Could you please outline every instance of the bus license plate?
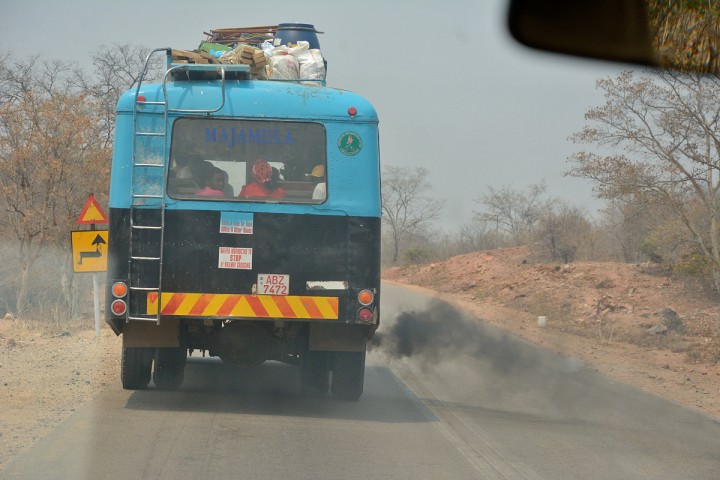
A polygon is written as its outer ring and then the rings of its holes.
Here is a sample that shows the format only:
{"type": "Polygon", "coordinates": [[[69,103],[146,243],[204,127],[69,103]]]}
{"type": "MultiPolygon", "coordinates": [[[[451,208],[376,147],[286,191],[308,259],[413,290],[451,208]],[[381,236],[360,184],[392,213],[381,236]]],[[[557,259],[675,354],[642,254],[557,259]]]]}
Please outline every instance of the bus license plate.
{"type": "Polygon", "coordinates": [[[279,274],[258,274],[257,287],[258,285],[257,293],[263,295],[289,295],[289,284],[290,280],[289,275],[279,274]]]}

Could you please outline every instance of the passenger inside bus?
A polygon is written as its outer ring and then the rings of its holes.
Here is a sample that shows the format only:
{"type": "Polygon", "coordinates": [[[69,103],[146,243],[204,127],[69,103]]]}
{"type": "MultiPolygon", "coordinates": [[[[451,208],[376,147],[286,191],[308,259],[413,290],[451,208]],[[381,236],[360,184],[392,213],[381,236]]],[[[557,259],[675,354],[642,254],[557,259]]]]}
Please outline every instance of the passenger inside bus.
{"type": "Polygon", "coordinates": [[[315,184],[312,195],[312,200],[325,200],[326,196],[326,191],[325,168],[323,164],[319,164],[315,166],[310,174],[311,179],[315,184]]]}
{"type": "Polygon", "coordinates": [[[224,183],[223,188],[224,196],[228,198],[233,198],[235,197],[234,188],[229,182],[229,175],[227,171],[220,169],[223,175],[224,183]]]}
{"type": "Polygon", "coordinates": [[[255,170],[257,175],[252,174],[255,162],[247,163],[241,159],[225,157],[215,154],[211,154],[215,158],[210,160],[198,158],[171,159],[171,167],[168,173],[167,193],[171,198],[188,199],[201,197],[214,200],[243,201],[265,199],[271,201],[281,198],[290,203],[322,203],[327,199],[326,174],[327,170],[323,163],[310,163],[309,159],[286,161],[270,161],[260,162],[255,170]],[[214,175],[219,171],[222,175],[222,185],[219,177],[214,175]],[[270,168],[270,176],[268,181],[266,165],[270,168]],[[242,190],[238,195],[238,190],[245,184],[242,190]]]}
{"type": "Polygon", "coordinates": [[[200,180],[203,187],[195,192],[196,195],[203,196],[224,197],[225,175],[222,170],[208,163],[199,173],[200,180]]]}
{"type": "Polygon", "coordinates": [[[191,157],[184,155],[176,155],[174,158],[174,167],[170,170],[171,177],[179,179],[192,179],[192,172],[191,165],[193,164],[193,160],[191,157]]]}
{"type": "Polygon", "coordinates": [[[237,198],[285,198],[285,190],[278,185],[280,175],[278,170],[270,166],[268,162],[263,159],[257,159],[253,164],[251,174],[254,181],[243,186],[237,198]]]}

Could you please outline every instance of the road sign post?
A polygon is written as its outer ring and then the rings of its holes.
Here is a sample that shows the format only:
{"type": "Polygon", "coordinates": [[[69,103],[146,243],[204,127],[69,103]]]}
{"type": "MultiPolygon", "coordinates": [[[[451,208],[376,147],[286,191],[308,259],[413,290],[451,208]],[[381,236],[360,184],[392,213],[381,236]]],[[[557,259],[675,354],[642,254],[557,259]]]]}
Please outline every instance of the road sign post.
{"type": "Polygon", "coordinates": [[[93,294],[96,336],[100,336],[100,316],[99,285],[97,272],[107,271],[107,252],[108,230],[96,230],[96,224],[108,224],[108,219],[92,194],[90,194],[76,223],[80,225],[90,225],[90,230],[71,231],[71,241],[73,257],[73,269],[75,273],[91,272],[93,276],[93,294]]]}

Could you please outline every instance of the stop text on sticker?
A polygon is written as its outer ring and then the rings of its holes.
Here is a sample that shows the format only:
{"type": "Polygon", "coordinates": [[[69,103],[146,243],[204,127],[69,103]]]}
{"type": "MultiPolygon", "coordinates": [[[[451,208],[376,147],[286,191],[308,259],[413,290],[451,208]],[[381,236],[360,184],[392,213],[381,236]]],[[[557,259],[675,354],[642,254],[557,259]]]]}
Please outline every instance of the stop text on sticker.
{"type": "Polygon", "coordinates": [[[252,269],[252,248],[226,247],[219,247],[219,253],[218,268],[231,269],[239,269],[248,270],[252,269]]]}

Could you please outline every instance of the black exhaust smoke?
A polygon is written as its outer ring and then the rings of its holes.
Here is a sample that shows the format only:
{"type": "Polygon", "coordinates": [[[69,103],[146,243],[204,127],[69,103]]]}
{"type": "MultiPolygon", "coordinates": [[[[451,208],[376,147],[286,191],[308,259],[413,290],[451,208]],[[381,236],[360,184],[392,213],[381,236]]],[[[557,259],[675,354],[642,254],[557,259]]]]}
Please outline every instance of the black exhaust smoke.
{"type": "Polygon", "coordinates": [[[385,328],[376,333],[369,346],[370,349],[394,358],[410,357],[419,360],[421,364],[435,364],[469,357],[490,362],[496,370],[506,372],[515,368],[532,366],[537,360],[537,356],[532,349],[518,347],[518,339],[510,338],[507,334],[485,325],[478,320],[463,314],[448,304],[440,301],[433,301],[426,310],[401,312],[396,319],[385,324],[385,328]]]}

